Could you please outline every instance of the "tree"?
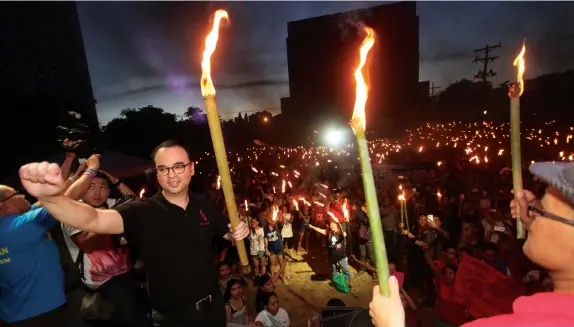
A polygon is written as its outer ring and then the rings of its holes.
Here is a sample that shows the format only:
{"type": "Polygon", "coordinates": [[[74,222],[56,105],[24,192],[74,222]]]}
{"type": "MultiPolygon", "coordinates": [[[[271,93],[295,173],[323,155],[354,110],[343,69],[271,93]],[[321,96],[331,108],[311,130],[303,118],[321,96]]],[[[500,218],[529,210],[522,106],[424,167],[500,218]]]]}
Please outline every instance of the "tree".
{"type": "Polygon", "coordinates": [[[128,154],[140,157],[148,157],[153,149],[162,142],[169,139],[178,139],[180,128],[175,114],[167,113],[162,109],[151,105],[137,109],[125,109],[121,111],[120,117],[112,119],[104,128],[103,135],[109,148],[128,154]]]}

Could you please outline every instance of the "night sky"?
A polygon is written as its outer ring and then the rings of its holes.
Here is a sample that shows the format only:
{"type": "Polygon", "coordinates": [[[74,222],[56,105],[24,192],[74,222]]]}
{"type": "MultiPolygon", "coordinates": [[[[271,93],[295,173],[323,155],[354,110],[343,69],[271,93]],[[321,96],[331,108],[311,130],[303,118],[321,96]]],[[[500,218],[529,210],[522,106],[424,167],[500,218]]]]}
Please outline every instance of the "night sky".
{"type": "MultiPolygon", "coordinates": [[[[219,44],[213,59],[213,76],[218,95],[218,107],[224,119],[232,118],[239,112],[253,112],[266,109],[275,114],[279,113],[281,97],[289,96],[285,39],[287,35],[287,22],[344,11],[374,6],[382,2],[213,2],[209,3],[189,2],[78,2],[79,11],[84,41],[100,122],[105,124],[126,108],[135,108],[151,104],[180,115],[189,106],[203,106],[199,86],[200,61],[204,38],[211,25],[210,16],[216,9],[227,9],[232,23],[221,31],[219,44]]],[[[512,61],[519,50],[523,39],[527,39],[527,79],[542,74],[574,68],[574,2],[419,2],[417,6],[420,19],[420,80],[430,80],[443,88],[454,81],[472,77],[481,67],[472,63],[474,49],[502,42],[503,48],[495,51],[501,58],[491,66],[499,75],[492,80],[497,83],[513,79],[512,61]]]]}

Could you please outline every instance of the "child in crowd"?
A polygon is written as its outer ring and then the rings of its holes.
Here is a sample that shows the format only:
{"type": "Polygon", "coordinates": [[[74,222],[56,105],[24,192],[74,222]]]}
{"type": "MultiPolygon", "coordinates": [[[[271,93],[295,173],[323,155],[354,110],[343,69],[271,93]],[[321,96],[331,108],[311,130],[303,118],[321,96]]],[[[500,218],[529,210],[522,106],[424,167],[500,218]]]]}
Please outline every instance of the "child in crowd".
{"type": "Polygon", "coordinates": [[[227,285],[224,296],[227,321],[228,323],[245,324],[249,324],[249,318],[247,314],[247,309],[243,295],[243,289],[241,284],[239,280],[235,279],[230,279],[227,285]]]}

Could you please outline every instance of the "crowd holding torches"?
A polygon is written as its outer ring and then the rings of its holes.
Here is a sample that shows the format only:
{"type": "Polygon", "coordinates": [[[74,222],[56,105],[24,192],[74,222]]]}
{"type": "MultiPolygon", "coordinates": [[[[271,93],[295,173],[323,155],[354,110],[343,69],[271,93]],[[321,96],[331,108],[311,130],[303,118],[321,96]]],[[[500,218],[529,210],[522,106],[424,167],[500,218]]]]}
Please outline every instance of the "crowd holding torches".
{"type": "MultiPolygon", "coordinates": [[[[233,160],[228,160],[223,141],[220,122],[215,100],[215,88],[212,81],[210,59],[216,47],[220,22],[228,19],[227,11],[219,10],[215,14],[213,27],[206,39],[202,63],[201,90],[204,100],[215,153],[206,153],[195,161],[198,166],[202,160],[215,157],[218,169],[216,189],[222,189],[232,227],[238,226],[239,220],[232,185],[230,163],[250,169],[255,174],[264,175],[263,168],[277,180],[269,182],[274,194],[281,180],[281,195],[285,197],[297,192],[297,179],[301,179],[301,173],[325,164],[336,167],[353,164],[359,159],[362,176],[368,216],[371,228],[378,277],[382,293],[387,295],[388,265],[373,174],[372,165],[390,162],[404,154],[414,155],[424,158],[432,157],[440,169],[450,164],[448,155],[438,160],[437,155],[448,149],[455,149],[456,157],[472,165],[486,167],[505,164],[510,152],[513,181],[514,194],[522,190],[522,165],[533,160],[523,161],[521,154],[520,131],[520,97],[524,91],[525,45],[513,63],[517,68],[517,83],[510,86],[510,123],[495,123],[486,121],[470,123],[454,122],[436,124],[426,123],[413,130],[407,130],[404,139],[378,139],[367,141],[365,108],[368,97],[368,85],[363,76],[363,70],[369,54],[375,43],[374,31],[367,27],[363,28],[366,36],[359,50],[359,63],[354,73],[356,85],[356,99],[350,125],[358,142],[337,149],[321,146],[300,146],[293,148],[264,146],[248,149],[240,154],[228,154],[233,160]],[[267,169],[277,169],[262,164],[262,159],[273,158],[279,164],[279,173],[267,169]],[[377,159],[371,163],[371,156],[377,159]],[[510,138],[510,148],[506,145],[510,138]]],[[[574,127],[570,127],[566,130],[556,130],[552,128],[556,121],[545,122],[544,128],[524,128],[522,135],[528,146],[533,145],[556,160],[574,161],[574,149],[571,144],[574,127]]],[[[399,197],[402,234],[408,234],[409,230],[406,203],[409,199],[401,184],[399,197]]],[[[299,196],[290,202],[299,215],[299,200],[305,205],[325,207],[329,197],[315,188],[316,193],[325,201],[316,201],[299,196]]],[[[248,265],[244,244],[241,240],[237,245],[241,263],[248,265]]],[[[346,222],[350,219],[347,199],[343,201],[342,210],[346,222]]],[[[520,220],[517,219],[518,238],[524,238],[525,233],[520,220]]],[[[279,207],[275,204],[272,208],[272,220],[278,220],[279,207]]],[[[332,212],[327,211],[327,215],[340,225],[339,221],[332,212]]],[[[331,190],[327,184],[315,184],[320,188],[331,190]]],[[[441,202],[443,194],[437,189],[437,201],[441,202]]],[[[249,208],[245,199],[245,210],[249,208]]]]}

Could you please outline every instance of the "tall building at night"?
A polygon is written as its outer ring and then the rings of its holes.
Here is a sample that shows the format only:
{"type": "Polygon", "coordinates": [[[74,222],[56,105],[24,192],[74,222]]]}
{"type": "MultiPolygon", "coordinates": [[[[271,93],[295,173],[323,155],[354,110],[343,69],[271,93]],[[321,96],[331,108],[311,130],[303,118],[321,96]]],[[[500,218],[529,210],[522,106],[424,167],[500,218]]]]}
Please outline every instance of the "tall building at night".
{"type": "MultiPolygon", "coordinates": [[[[4,139],[3,158],[10,157],[14,162],[3,162],[2,169],[12,170],[24,161],[34,159],[44,158],[58,150],[56,139],[62,134],[58,132],[58,126],[67,124],[68,112],[73,111],[80,113],[83,121],[93,133],[98,133],[99,126],[77,10],[75,2],[13,2],[0,5],[0,36],[2,40],[0,51],[0,100],[4,108],[1,122],[4,139]]],[[[1,171],[3,177],[12,171],[1,171]]]]}
{"type": "Polygon", "coordinates": [[[346,121],[351,118],[355,96],[354,70],[358,62],[358,50],[364,37],[359,24],[362,23],[374,29],[377,35],[376,43],[370,54],[368,82],[370,86],[369,99],[367,105],[368,128],[392,132],[393,127],[397,128],[397,122],[407,122],[416,109],[419,75],[419,19],[416,12],[416,2],[399,2],[364,9],[307,19],[288,23],[287,47],[290,97],[281,99],[282,114],[288,117],[309,118],[305,121],[321,120],[332,116],[346,121]]]}

